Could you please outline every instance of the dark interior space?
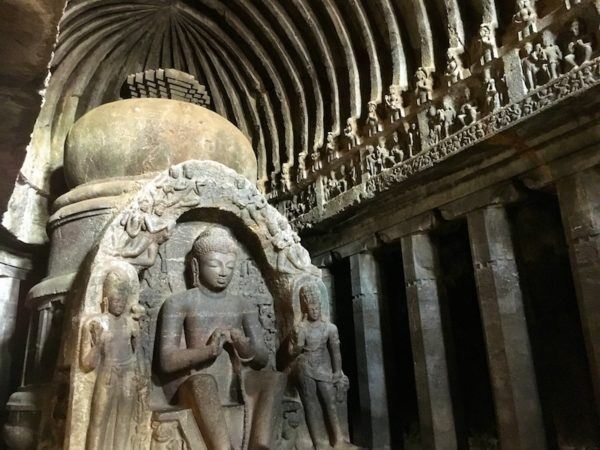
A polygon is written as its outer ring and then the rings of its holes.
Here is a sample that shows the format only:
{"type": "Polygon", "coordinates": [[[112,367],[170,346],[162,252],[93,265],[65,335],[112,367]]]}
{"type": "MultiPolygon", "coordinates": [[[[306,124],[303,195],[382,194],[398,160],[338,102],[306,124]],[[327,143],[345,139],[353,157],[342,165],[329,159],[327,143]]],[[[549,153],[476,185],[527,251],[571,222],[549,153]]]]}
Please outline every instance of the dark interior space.
{"type": "Polygon", "coordinates": [[[556,197],[550,194],[539,193],[531,196],[529,201],[514,206],[510,211],[512,218],[520,274],[541,402],[550,449],[577,448],[596,448],[600,442],[600,424],[594,407],[593,394],[578,308],[570,269],[568,250],[566,245],[559,207],[556,197]]]}
{"type": "Polygon", "coordinates": [[[353,437],[357,424],[360,419],[360,407],[359,394],[358,373],[355,349],[354,326],[350,272],[350,264],[348,259],[344,259],[335,262],[331,267],[331,271],[334,283],[336,319],[340,340],[342,342],[341,349],[343,371],[348,378],[350,383],[350,387],[348,393],[348,411],[350,436],[353,437]]]}
{"type": "Polygon", "coordinates": [[[465,221],[456,221],[442,227],[436,237],[439,255],[441,278],[441,294],[442,314],[445,319],[445,327],[449,373],[459,448],[486,449],[498,448],[493,398],[488,368],[483,328],[477,296],[467,226],[465,221]]]}
{"type": "Polygon", "coordinates": [[[390,423],[392,424],[390,431],[391,444],[394,449],[414,448],[420,441],[419,423],[416,388],[415,384],[409,322],[401,250],[396,246],[385,247],[377,256],[380,267],[382,295],[381,314],[382,342],[384,353],[384,359],[390,423]]]}

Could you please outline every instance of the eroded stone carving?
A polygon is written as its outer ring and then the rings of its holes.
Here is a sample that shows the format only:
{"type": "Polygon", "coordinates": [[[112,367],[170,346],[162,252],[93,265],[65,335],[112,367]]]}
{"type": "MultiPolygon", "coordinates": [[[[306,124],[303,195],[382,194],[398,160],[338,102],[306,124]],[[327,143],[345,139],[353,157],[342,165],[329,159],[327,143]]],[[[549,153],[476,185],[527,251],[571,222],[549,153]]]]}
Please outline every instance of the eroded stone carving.
{"type": "Polygon", "coordinates": [[[447,50],[446,59],[446,67],[445,76],[447,80],[449,86],[459,81],[465,79],[469,75],[469,71],[464,68],[461,57],[461,53],[460,49],[456,48],[451,48],[447,50]]]}
{"type": "Polygon", "coordinates": [[[333,134],[332,132],[328,132],[327,137],[327,142],[326,146],[327,158],[328,163],[331,163],[338,157],[337,152],[337,139],[333,134]]]}
{"type": "Polygon", "coordinates": [[[538,31],[536,26],[537,16],[533,2],[530,0],[517,0],[517,11],[513,17],[513,21],[519,28],[518,35],[519,41],[538,31]]]}
{"type": "Polygon", "coordinates": [[[415,74],[415,92],[417,105],[422,105],[424,104],[432,99],[433,85],[433,81],[429,71],[422,67],[419,67],[415,74]]]}
{"type": "Polygon", "coordinates": [[[480,63],[483,66],[490,62],[494,59],[498,57],[498,51],[496,43],[494,27],[489,23],[482,23],[479,29],[479,37],[476,44],[476,48],[480,63]]]}
{"type": "Polygon", "coordinates": [[[356,146],[359,145],[360,141],[357,132],[356,120],[353,118],[348,118],[346,123],[346,127],[344,129],[344,135],[348,143],[349,150],[356,146]]]}
{"type": "Polygon", "coordinates": [[[377,104],[372,101],[368,103],[368,115],[366,121],[367,132],[368,136],[374,136],[379,132],[383,130],[382,124],[380,119],[377,113],[377,104]]]}
{"type": "Polygon", "coordinates": [[[570,23],[568,40],[564,57],[565,65],[566,65],[565,70],[569,71],[590,60],[592,56],[593,50],[592,44],[589,39],[585,34],[585,23],[581,20],[576,18],[570,23]]]}
{"type": "Polygon", "coordinates": [[[304,408],[307,425],[315,448],[320,449],[330,448],[330,444],[335,448],[358,448],[351,445],[340,414],[338,405],[345,402],[346,393],[348,389],[348,380],[342,371],[340,345],[337,327],[323,317],[321,311],[322,300],[320,288],[314,284],[306,284],[300,288],[300,299],[303,312],[303,319],[297,326],[291,348],[292,354],[296,355],[296,372],[299,392],[304,408]],[[331,432],[330,436],[324,425],[324,418],[331,432]]]}
{"type": "Polygon", "coordinates": [[[551,80],[557,79],[561,72],[560,65],[563,58],[562,52],[556,42],[555,35],[549,30],[545,30],[542,35],[543,46],[541,49],[537,48],[536,50],[539,54],[540,57],[541,69],[546,75],[546,79],[551,80]]]}
{"type": "Polygon", "coordinates": [[[137,302],[136,280],[129,279],[127,274],[112,269],[105,277],[102,288],[102,313],[88,318],[83,326],[81,339],[80,362],[82,369],[86,372],[93,371],[96,375],[91,402],[90,415],[86,443],[86,450],[106,450],[118,448],[129,448],[134,434],[134,414],[137,403],[142,400],[138,397],[139,375],[137,356],[140,327],[138,322],[144,313],[143,309],[137,302]]]}
{"type": "Polygon", "coordinates": [[[402,95],[402,90],[401,86],[397,85],[390,85],[389,89],[389,93],[385,97],[385,101],[388,108],[390,112],[390,121],[393,123],[401,119],[404,114],[402,95]]]}

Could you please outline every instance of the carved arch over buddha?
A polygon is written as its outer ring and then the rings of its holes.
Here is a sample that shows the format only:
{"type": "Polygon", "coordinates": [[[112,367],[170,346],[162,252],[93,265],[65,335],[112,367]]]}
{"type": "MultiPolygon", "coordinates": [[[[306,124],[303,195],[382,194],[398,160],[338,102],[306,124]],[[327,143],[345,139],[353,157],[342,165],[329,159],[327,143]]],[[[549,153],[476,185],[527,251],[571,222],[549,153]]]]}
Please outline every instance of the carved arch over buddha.
{"type": "MultiPolygon", "coordinates": [[[[265,198],[248,180],[231,169],[212,161],[187,161],[159,174],[131,196],[126,207],[118,211],[104,230],[88,266],[82,268],[80,280],[82,296],[73,298],[71,321],[74,325],[71,337],[65,340],[63,349],[71,361],[79,361],[79,345],[83,326],[89,316],[98,313],[100,293],[103,277],[113,266],[126,266],[130,272],[144,274],[161,256],[160,251],[173,235],[181,217],[187,215],[197,219],[223,224],[231,228],[235,237],[242,242],[265,282],[275,310],[278,342],[285,341],[302,315],[297,297],[300,284],[312,281],[320,283],[320,271],[312,265],[307,251],[300,245],[298,236],[291,228],[286,218],[266,202],[265,198]]],[[[71,368],[71,390],[68,420],[68,448],[84,448],[94,374],[86,373],[74,364],[71,368]]],[[[146,448],[152,432],[150,427],[151,409],[147,399],[150,389],[151,357],[147,348],[141,358],[140,376],[144,379],[138,390],[138,445],[146,448]]],[[[324,301],[323,310],[327,315],[328,303],[324,301]]],[[[145,332],[154,334],[152,324],[145,332]]]]}

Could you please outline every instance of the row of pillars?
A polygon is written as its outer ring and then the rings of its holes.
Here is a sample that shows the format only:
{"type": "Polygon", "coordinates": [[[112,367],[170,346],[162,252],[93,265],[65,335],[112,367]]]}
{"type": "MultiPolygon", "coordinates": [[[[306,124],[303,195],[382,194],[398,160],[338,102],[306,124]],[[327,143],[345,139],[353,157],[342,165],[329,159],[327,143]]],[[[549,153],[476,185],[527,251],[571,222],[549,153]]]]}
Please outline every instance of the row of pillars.
{"type": "MultiPolygon", "coordinates": [[[[500,442],[503,450],[540,450],[547,447],[518,270],[505,203],[515,199],[515,191],[510,189],[499,194],[495,191],[456,202],[441,212],[447,218],[466,217],[478,297],[484,332],[500,442]]],[[[437,252],[430,233],[436,222],[433,215],[426,215],[397,227],[387,235],[387,241],[401,241],[422,445],[424,449],[449,450],[458,449],[443,332],[443,317],[440,306],[440,273],[437,252]]],[[[594,385],[596,404],[600,407],[600,245],[600,169],[590,169],[558,182],[556,186],[568,245],[591,374],[594,385]]],[[[384,369],[380,319],[381,293],[377,261],[370,251],[350,255],[352,295],[361,421],[361,429],[356,431],[364,441],[359,443],[373,449],[389,449],[390,429],[384,369]]]]}

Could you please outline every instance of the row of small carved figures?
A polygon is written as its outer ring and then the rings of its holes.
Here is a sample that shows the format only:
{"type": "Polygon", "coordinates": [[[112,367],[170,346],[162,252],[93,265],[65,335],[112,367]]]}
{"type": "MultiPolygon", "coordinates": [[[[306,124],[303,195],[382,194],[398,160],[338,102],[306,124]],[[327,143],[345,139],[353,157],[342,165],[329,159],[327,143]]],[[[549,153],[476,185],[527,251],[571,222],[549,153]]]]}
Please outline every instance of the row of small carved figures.
{"type": "MultiPolygon", "coordinates": [[[[364,166],[367,180],[386,169],[394,167],[403,162],[407,162],[419,153],[414,151],[414,146],[408,146],[408,152],[405,152],[406,146],[401,146],[399,142],[398,133],[394,132],[391,136],[392,144],[387,146],[385,136],[379,136],[379,144],[375,147],[366,145],[364,155],[364,166]]],[[[453,107],[449,105],[429,113],[430,117],[435,121],[435,136],[446,137],[452,134],[453,130],[450,126],[457,121],[465,128],[479,119],[479,113],[475,106],[468,102],[461,106],[457,115],[453,107]]],[[[349,170],[343,165],[339,167],[338,171],[332,171],[322,177],[323,184],[324,202],[328,201],[360,183],[360,179],[355,169],[361,165],[351,161],[349,170]]],[[[301,203],[302,196],[294,196],[293,200],[284,203],[284,211],[291,220],[309,211],[312,207],[301,203]]],[[[527,96],[523,105],[522,114],[530,114],[529,108],[533,101],[527,96]]],[[[479,140],[486,134],[481,127],[474,132],[479,140]]],[[[538,95],[542,96],[538,106],[542,106],[544,101],[547,102],[547,95],[540,91],[538,95]]],[[[313,188],[314,184],[310,184],[308,188],[313,188]]],[[[509,107],[508,114],[512,111],[509,107]]]]}
{"type": "MultiPolygon", "coordinates": [[[[533,40],[525,42],[521,54],[521,63],[525,87],[530,90],[546,83],[590,60],[593,53],[593,41],[585,31],[586,25],[583,19],[576,18],[569,22],[569,29],[562,38],[564,53],[556,42],[556,37],[552,31],[546,30],[540,35],[532,36],[533,40]],[[536,39],[541,41],[534,43],[536,39]]],[[[503,77],[490,76],[490,70],[486,68],[483,83],[484,100],[479,104],[468,96],[457,112],[453,107],[433,108],[429,107],[430,131],[428,138],[431,145],[435,145],[438,141],[478,120],[481,112],[491,113],[497,110],[506,103],[505,84],[503,77]],[[463,126],[457,127],[457,120],[463,126]]],[[[356,118],[349,118],[343,131],[343,137],[328,133],[324,159],[321,149],[316,148],[309,154],[303,153],[299,155],[295,181],[299,184],[308,179],[310,175],[327,170],[324,161],[330,164],[340,157],[345,148],[351,150],[384,131],[384,122],[378,113],[378,105],[374,102],[368,102],[368,115],[364,122],[363,139],[360,135],[356,118]]],[[[399,85],[391,85],[385,100],[387,109],[386,120],[392,124],[401,120],[404,116],[402,95],[403,91],[399,85]]],[[[424,68],[418,68],[415,77],[415,97],[418,105],[424,105],[432,100],[433,86],[432,74],[424,68]]],[[[288,167],[279,180],[276,172],[271,173],[271,191],[273,196],[290,191],[291,179],[288,167]]],[[[450,49],[447,54],[449,63],[445,77],[453,78],[452,83],[465,78],[457,75],[457,55],[450,49]]]]}
{"type": "MultiPolygon", "coordinates": [[[[324,203],[343,193],[362,182],[362,173],[365,173],[366,178],[371,178],[381,172],[415,156],[419,153],[420,146],[416,145],[418,141],[418,134],[415,123],[412,128],[413,134],[407,133],[403,143],[397,130],[387,136],[379,136],[377,146],[367,145],[363,152],[364,160],[361,168],[360,159],[352,159],[322,177],[324,203]]],[[[291,220],[306,213],[316,206],[316,196],[313,182],[305,190],[296,194],[291,198],[280,203],[282,212],[291,220]]]]}
{"type": "Polygon", "coordinates": [[[582,19],[576,18],[570,21],[568,31],[563,35],[559,46],[556,35],[550,30],[545,30],[541,36],[526,42],[521,50],[521,64],[525,86],[528,90],[532,90],[578,67],[582,64],[591,60],[594,50],[594,44],[593,37],[586,32],[586,22],[582,19]]]}

